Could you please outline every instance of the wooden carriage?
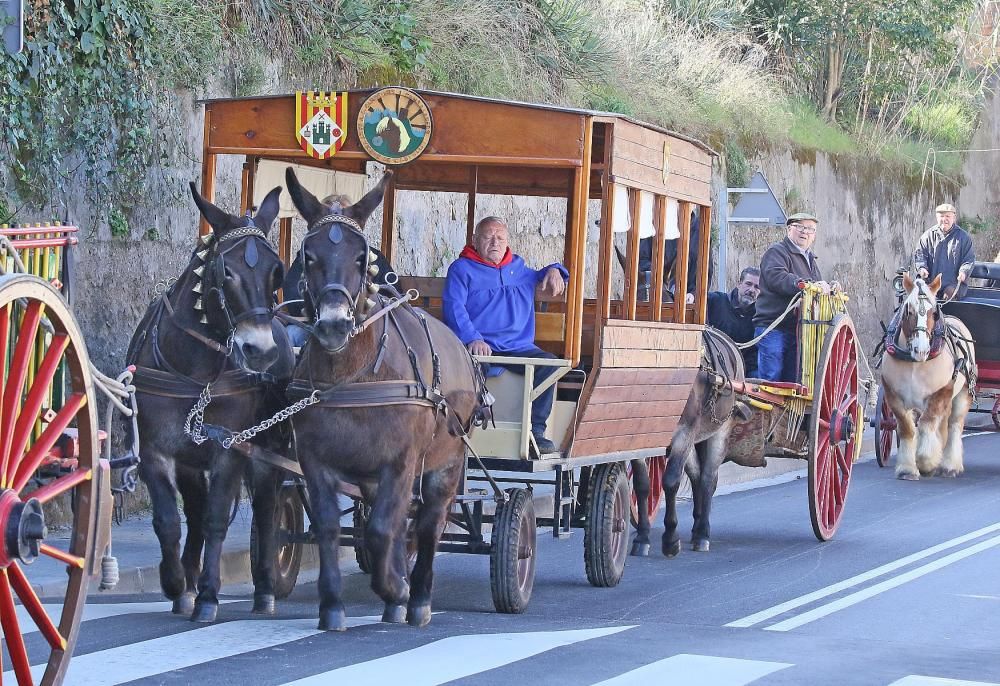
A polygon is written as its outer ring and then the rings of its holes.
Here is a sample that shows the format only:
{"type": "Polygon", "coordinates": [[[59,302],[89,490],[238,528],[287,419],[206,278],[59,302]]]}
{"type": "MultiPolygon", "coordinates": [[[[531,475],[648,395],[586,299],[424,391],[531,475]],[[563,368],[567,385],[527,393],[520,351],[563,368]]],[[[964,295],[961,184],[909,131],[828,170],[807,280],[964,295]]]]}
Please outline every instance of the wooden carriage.
{"type": "MultiPolygon", "coordinates": [[[[434,119],[431,139],[421,156],[396,168],[385,198],[379,248],[398,269],[397,194],[402,191],[463,193],[467,196],[465,240],[470,240],[477,217],[477,199],[487,194],[565,198],[565,239],[561,259],[571,275],[564,298],[538,300],[536,343],[560,356],[556,361],[503,358],[526,365],[526,375],[505,374],[489,382],[498,400],[495,428],[475,432],[471,443],[482,460],[471,466],[525,474],[498,480],[522,484],[552,483],[556,492],[551,516],[537,517],[537,524],[552,527],[557,536],[577,526],[586,529],[587,574],[594,585],[615,585],[621,577],[627,548],[629,500],[628,461],[653,458],[655,491],[646,505],[654,511],[660,500],[658,473],[700,363],[701,333],[705,320],[711,230],[711,178],[715,154],[702,143],[620,115],[416,90],[434,119]],[[548,429],[560,453],[536,457],[528,421],[534,368],[542,364],[556,365],[557,398],[548,429]],[[663,258],[667,238],[677,240],[674,301],[685,303],[690,250],[697,253],[694,302],[686,307],[665,301],[663,258]],[[652,238],[651,289],[647,302],[639,295],[639,256],[642,237],[652,238]],[[593,236],[599,245],[597,264],[588,263],[584,255],[593,236]],[[697,245],[690,245],[692,213],[702,228],[697,245]],[[625,257],[623,274],[615,258],[616,239],[625,257]],[[590,201],[600,201],[599,211],[591,214],[590,201]],[[536,473],[554,474],[541,480],[536,473]]],[[[355,130],[359,109],[373,90],[348,91],[346,109],[347,135],[342,148],[327,160],[310,157],[296,139],[296,99],[293,95],[205,101],[202,195],[214,200],[217,160],[224,155],[243,155],[242,211],[273,185],[258,178],[270,163],[303,165],[342,174],[366,175],[371,158],[355,130]]],[[[498,495],[466,484],[452,520],[459,530],[446,532],[441,549],[490,554],[511,573],[492,579],[497,609],[517,612],[527,604],[534,567],[535,519],[526,488],[509,489],[494,515],[484,514],[483,501],[498,495]],[[499,559],[509,549],[523,551],[510,565],[499,559]],[[482,523],[495,523],[492,544],[483,536],[482,523]]],[[[416,288],[427,311],[438,315],[444,278],[409,274],[400,278],[400,288],[416,288]]],[[[292,255],[292,218],[282,218],[278,252],[287,261],[292,255]]],[[[472,470],[466,482],[498,481],[472,470]]],[[[347,534],[357,544],[362,531],[357,527],[347,534]]],[[[363,504],[356,512],[356,520],[363,520],[363,504]]]]}

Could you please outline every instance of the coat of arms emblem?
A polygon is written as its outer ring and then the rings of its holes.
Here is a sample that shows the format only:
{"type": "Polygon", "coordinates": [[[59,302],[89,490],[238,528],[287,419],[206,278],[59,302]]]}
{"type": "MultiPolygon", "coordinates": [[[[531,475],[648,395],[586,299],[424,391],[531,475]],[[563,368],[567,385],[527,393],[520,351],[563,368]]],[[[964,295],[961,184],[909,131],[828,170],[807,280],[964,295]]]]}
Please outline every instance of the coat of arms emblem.
{"type": "Polygon", "coordinates": [[[311,156],[320,160],[330,158],[341,149],[347,137],[347,110],[348,92],[298,91],[296,95],[296,137],[304,151],[311,156]]]}
{"type": "Polygon", "coordinates": [[[416,159],[427,147],[430,141],[432,130],[431,112],[426,102],[417,93],[405,88],[391,87],[378,90],[368,97],[360,108],[357,123],[359,139],[363,148],[373,159],[388,165],[401,165],[416,159]]]}

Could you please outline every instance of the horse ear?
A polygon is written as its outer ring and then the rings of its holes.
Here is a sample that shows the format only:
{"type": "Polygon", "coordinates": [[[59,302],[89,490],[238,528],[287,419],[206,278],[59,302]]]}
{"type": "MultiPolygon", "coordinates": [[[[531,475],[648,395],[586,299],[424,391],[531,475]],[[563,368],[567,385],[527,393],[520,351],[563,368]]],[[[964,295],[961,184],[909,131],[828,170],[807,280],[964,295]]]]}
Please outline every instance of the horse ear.
{"type": "Polygon", "coordinates": [[[930,292],[936,295],[939,291],[941,286],[942,279],[942,275],[939,273],[929,285],[930,292]]]}
{"type": "Polygon", "coordinates": [[[280,205],[279,200],[282,188],[279,186],[271,190],[263,200],[255,217],[255,224],[266,234],[272,225],[280,209],[280,205]]]}
{"type": "Polygon", "coordinates": [[[193,198],[202,215],[216,231],[223,231],[229,227],[232,219],[231,215],[225,212],[201,196],[194,182],[189,183],[193,198]]]}
{"type": "Polygon", "coordinates": [[[386,189],[393,175],[393,170],[386,170],[378,185],[370,191],[360,200],[356,203],[345,209],[344,213],[356,221],[363,227],[372,213],[379,206],[383,200],[386,189]]]}
{"type": "Polygon", "coordinates": [[[904,290],[908,293],[912,292],[914,287],[915,283],[909,271],[903,273],[903,284],[904,290]]]}
{"type": "Polygon", "coordinates": [[[287,167],[286,172],[286,183],[293,202],[301,215],[310,225],[328,213],[327,208],[310,192],[300,184],[292,167],[287,167]]]}

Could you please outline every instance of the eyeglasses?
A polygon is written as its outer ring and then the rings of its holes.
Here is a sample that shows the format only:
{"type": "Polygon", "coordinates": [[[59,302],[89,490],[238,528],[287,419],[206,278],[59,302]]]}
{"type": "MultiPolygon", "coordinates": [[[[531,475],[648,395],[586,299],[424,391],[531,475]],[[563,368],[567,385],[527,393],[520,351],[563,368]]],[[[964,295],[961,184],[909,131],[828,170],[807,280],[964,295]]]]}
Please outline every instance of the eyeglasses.
{"type": "Polygon", "coordinates": [[[804,233],[816,233],[817,229],[816,227],[809,227],[805,225],[796,223],[794,224],[788,225],[795,228],[804,233]]]}

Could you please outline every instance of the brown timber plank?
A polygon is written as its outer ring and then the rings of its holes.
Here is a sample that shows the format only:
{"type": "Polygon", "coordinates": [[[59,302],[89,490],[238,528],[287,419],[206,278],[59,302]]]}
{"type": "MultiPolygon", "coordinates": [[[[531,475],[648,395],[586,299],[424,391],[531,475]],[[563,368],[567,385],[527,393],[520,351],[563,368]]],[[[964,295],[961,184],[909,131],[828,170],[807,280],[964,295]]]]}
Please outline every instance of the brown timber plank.
{"type": "MultiPolygon", "coordinates": [[[[680,400],[685,400],[690,392],[690,384],[677,384],[675,385],[618,386],[599,386],[593,390],[588,403],[588,411],[591,405],[625,402],[654,402],[680,400]]],[[[586,410],[582,421],[587,419],[586,410]]]]}
{"type": "Polygon", "coordinates": [[[698,369],[682,369],[618,368],[620,369],[603,369],[600,380],[600,388],[622,386],[630,387],[640,385],[681,385],[693,383],[698,369]]]}
{"type": "MultiPolygon", "coordinates": [[[[663,169],[663,147],[651,148],[632,141],[622,140],[615,147],[615,158],[628,160],[638,164],[659,170],[663,169]]],[[[674,173],[700,181],[710,182],[712,170],[711,164],[706,161],[696,161],[684,158],[675,154],[671,151],[668,160],[668,173],[674,173]]]]}
{"type": "Polygon", "coordinates": [[[660,416],[625,419],[615,419],[599,421],[586,421],[581,423],[576,433],[576,440],[584,440],[596,438],[609,438],[619,436],[632,436],[636,435],[660,433],[676,428],[680,412],[678,415],[665,417],[660,416]]]}
{"type": "Polygon", "coordinates": [[[675,417],[681,414],[687,401],[683,400],[647,402],[618,402],[609,404],[591,405],[586,409],[583,422],[596,422],[614,419],[626,419],[648,417],[675,417]]]}
{"type": "Polygon", "coordinates": [[[700,332],[704,329],[704,325],[688,324],[681,324],[670,322],[656,322],[640,321],[618,320],[613,320],[608,322],[607,327],[633,327],[655,329],[680,329],[700,332]]]}
{"type": "Polygon", "coordinates": [[[536,312],[535,340],[552,342],[556,340],[560,342],[564,340],[566,327],[566,317],[565,313],[553,312],[536,312]]]}
{"type": "Polygon", "coordinates": [[[618,141],[623,140],[629,141],[649,148],[662,150],[664,142],[669,143],[670,157],[678,157],[711,165],[712,161],[711,155],[694,144],[658,131],[648,129],[630,122],[616,120],[614,125],[616,136],[616,150],[618,141]]]}
{"type": "Polygon", "coordinates": [[[701,333],[696,331],[674,330],[662,330],[651,328],[636,328],[610,327],[604,333],[602,344],[602,349],[664,350],[668,351],[689,350],[700,350],[701,333]]]}
{"type": "Polygon", "coordinates": [[[608,349],[602,351],[601,360],[602,366],[606,368],[631,367],[647,367],[694,368],[698,367],[700,360],[700,351],[641,350],[627,349],[608,349]]]}
{"type": "Polygon", "coordinates": [[[711,190],[709,181],[690,177],[676,172],[672,169],[668,169],[668,175],[664,182],[662,168],[646,166],[625,158],[615,157],[612,172],[614,177],[619,180],[626,179],[658,189],[662,194],[664,187],[669,195],[681,194],[707,198],[711,190]]]}
{"type": "Polygon", "coordinates": [[[616,452],[649,448],[665,448],[669,445],[674,433],[676,425],[661,432],[628,436],[619,436],[607,438],[594,438],[575,441],[573,445],[572,455],[581,457],[616,452]]]}

